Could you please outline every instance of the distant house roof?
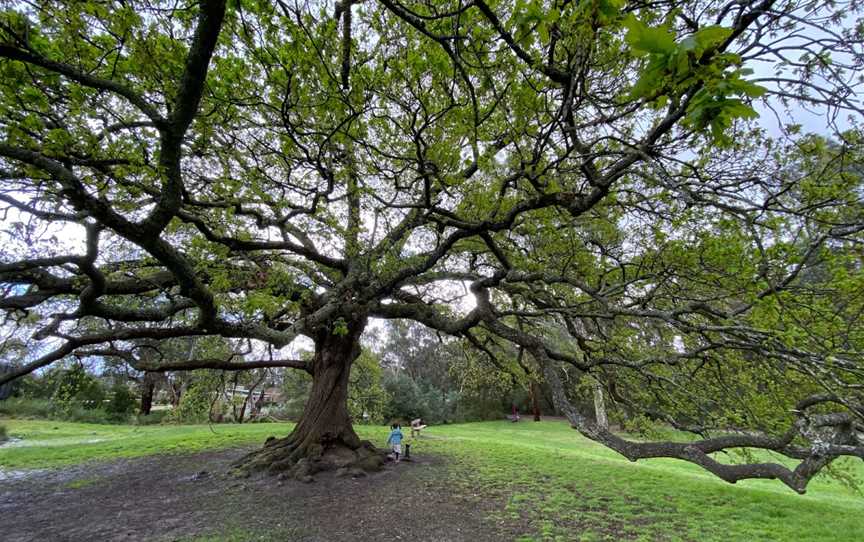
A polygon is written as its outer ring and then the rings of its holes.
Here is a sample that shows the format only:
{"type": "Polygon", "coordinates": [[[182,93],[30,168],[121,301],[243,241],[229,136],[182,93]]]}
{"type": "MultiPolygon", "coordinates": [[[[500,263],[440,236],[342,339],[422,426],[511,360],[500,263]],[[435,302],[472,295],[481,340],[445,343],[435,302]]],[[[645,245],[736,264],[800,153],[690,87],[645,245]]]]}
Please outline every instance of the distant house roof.
{"type": "MultiPolygon", "coordinates": [[[[266,404],[284,401],[284,395],[281,389],[277,387],[270,386],[263,388],[263,401],[266,404]]],[[[233,395],[245,398],[249,395],[249,390],[245,387],[239,386],[230,391],[233,395]]],[[[262,388],[257,388],[249,399],[257,400],[261,396],[262,388]]]]}

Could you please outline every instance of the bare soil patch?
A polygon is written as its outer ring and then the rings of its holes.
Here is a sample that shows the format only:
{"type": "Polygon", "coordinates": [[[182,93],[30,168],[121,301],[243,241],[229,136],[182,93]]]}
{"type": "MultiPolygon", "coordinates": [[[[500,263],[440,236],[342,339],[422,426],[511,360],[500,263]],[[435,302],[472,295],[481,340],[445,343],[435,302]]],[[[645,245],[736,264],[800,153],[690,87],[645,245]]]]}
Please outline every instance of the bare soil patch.
{"type": "Polygon", "coordinates": [[[251,449],[236,448],[186,455],[163,455],[80,465],[59,469],[35,471],[6,479],[0,486],[0,539],[7,542],[104,540],[108,541],[187,540],[206,535],[233,536],[232,540],[352,541],[357,540],[468,541],[496,541],[514,539],[526,526],[488,520],[488,513],[505,505],[500,499],[484,499],[479,491],[460,495],[448,481],[448,465],[443,459],[427,456],[414,461],[388,465],[380,472],[362,478],[338,477],[333,473],[322,473],[311,483],[278,480],[274,476],[260,475],[240,479],[229,475],[230,463],[251,449]]]}

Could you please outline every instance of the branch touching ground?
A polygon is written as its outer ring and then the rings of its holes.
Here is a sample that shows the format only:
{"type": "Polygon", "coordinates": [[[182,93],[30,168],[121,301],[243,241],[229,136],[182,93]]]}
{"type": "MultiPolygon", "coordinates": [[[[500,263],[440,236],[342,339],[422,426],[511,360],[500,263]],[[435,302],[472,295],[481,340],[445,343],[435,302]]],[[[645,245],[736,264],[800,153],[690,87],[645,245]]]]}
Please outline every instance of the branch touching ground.
{"type": "Polygon", "coordinates": [[[835,459],[841,456],[852,456],[864,459],[864,445],[856,438],[851,416],[845,414],[830,416],[812,416],[808,423],[817,425],[824,421],[833,421],[834,428],[833,435],[828,441],[813,439],[810,449],[792,445],[792,440],[798,435],[807,432],[808,419],[802,416],[781,438],[758,434],[736,434],[683,443],[666,441],[662,442],[638,442],[626,440],[599,426],[579,413],[567,397],[562,383],[551,360],[542,349],[536,349],[531,351],[541,365],[545,377],[552,391],[553,402],[565,415],[572,427],[588,438],[609,447],[632,461],[649,458],[677,458],[696,464],[729,483],[747,479],[778,479],[799,494],[804,494],[810,480],[835,459]],[[748,448],[770,450],[801,461],[793,470],[778,463],[751,463],[731,465],[718,462],[710,454],[734,448],[748,448]]]}

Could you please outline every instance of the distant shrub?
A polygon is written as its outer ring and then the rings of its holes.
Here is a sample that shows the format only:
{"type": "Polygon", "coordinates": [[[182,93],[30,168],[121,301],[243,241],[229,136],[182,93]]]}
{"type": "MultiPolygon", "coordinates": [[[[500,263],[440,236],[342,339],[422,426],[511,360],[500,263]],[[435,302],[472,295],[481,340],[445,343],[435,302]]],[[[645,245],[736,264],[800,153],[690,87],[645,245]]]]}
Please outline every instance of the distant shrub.
{"type": "Polygon", "coordinates": [[[46,399],[34,399],[17,397],[13,397],[0,402],[0,415],[11,418],[22,418],[26,419],[35,418],[51,418],[53,413],[53,408],[50,400],[46,399]]]}
{"type": "Polygon", "coordinates": [[[138,425],[155,425],[167,422],[172,411],[164,410],[158,410],[160,411],[153,410],[149,415],[137,415],[134,422],[138,425]]]}
{"type": "Polygon", "coordinates": [[[385,410],[390,398],[382,384],[382,370],[379,359],[369,350],[363,349],[362,353],[352,366],[349,381],[347,404],[349,413],[354,423],[379,424],[385,421],[385,410]]]}
{"type": "Polygon", "coordinates": [[[171,413],[171,421],[177,423],[203,423],[210,421],[211,408],[214,404],[214,397],[218,392],[221,382],[219,375],[211,371],[196,371],[196,379],[181,397],[178,405],[171,413]]]}
{"type": "Polygon", "coordinates": [[[53,393],[57,383],[53,379],[46,376],[38,377],[36,375],[30,374],[19,378],[14,381],[14,385],[13,397],[36,399],[49,399],[53,393]]]}
{"type": "MultiPolygon", "coordinates": [[[[484,390],[470,390],[458,397],[458,403],[454,417],[457,422],[494,420],[501,419],[511,413],[512,401],[512,394],[502,395],[498,390],[492,389],[484,390]]],[[[528,410],[520,407],[518,412],[527,414],[528,410]]]]}
{"type": "Polygon", "coordinates": [[[269,406],[264,408],[262,412],[263,415],[259,417],[259,421],[278,421],[282,422],[289,421],[298,421],[302,412],[304,404],[295,398],[292,398],[278,405],[269,406]]]}
{"type": "Polygon", "coordinates": [[[8,439],[6,427],[2,425],[0,425],[0,444],[8,439]]]}
{"type": "Polygon", "coordinates": [[[82,423],[105,424],[117,423],[117,421],[107,412],[102,408],[91,408],[78,404],[66,409],[62,414],[55,418],[66,421],[82,423]]]}
{"type": "Polygon", "coordinates": [[[106,405],[105,409],[111,419],[118,421],[127,421],[130,416],[134,411],[136,406],[136,401],[134,397],[127,386],[122,384],[115,384],[111,389],[111,398],[106,405]]]}
{"type": "Polygon", "coordinates": [[[383,385],[387,393],[388,401],[384,409],[386,420],[399,420],[406,422],[416,418],[422,418],[426,423],[435,424],[447,423],[455,420],[458,414],[459,396],[457,392],[447,392],[421,379],[415,381],[403,372],[389,373],[385,374],[383,385]]]}
{"type": "Polygon", "coordinates": [[[284,377],[282,385],[285,399],[280,405],[266,409],[268,414],[280,420],[285,420],[298,421],[302,413],[310,392],[312,380],[310,375],[303,371],[290,371],[284,377]]]}
{"type": "Polygon", "coordinates": [[[61,418],[68,411],[81,407],[92,409],[102,408],[105,397],[105,392],[100,382],[94,377],[86,372],[84,368],[79,365],[74,365],[66,369],[60,369],[51,373],[49,379],[55,381],[54,392],[51,398],[52,404],[61,418]]]}
{"type": "Polygon", "coordinates": [[[65,403],[61,409],[52,400],[42,399],[10,398],[0,402],[0,416],[21,419],[51,419],[85,423],[93,423],[106,424],[114,422],[104,408],[91,408],[79,403],[65,403]]]}

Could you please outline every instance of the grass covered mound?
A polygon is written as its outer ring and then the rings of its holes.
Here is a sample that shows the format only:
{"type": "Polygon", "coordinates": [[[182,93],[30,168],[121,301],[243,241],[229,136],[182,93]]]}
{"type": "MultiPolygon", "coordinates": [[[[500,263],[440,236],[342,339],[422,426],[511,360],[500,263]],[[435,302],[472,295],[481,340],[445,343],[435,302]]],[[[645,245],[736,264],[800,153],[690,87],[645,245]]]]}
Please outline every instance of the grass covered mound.
{"type": "MultiPolygon", "coordinates": [[[[864,528],[864,497],[834,480],[816,478],[804,496],[798,496],[777,482],[756,480],[730,485],[692,465],[670,459],[630,463],[613,452],[581,437],[561,421],[534,423],[490,422],[431,427],[411,445],[411,456],[443,459],[420,468],[433,469],[447,487],[446,500],[458,497],[477,500],[495,524],[519,525],[520,540],[859,540],[864,528]]],[[[0,449],[0,469],[20,469],[65,465],[93,460],[166,453],[184,453],[216,448],[260,445],[267,436],[287,433],[292,427],[286,424],[266,424],[199,426],[106,426],[46,421],[7,420],[8,429],[26,445],[0,449]]],[[[382,447],[388,433],[385,427],[358,426],[357,434],[382,447]]],[[[850,476],[864,478],[864,464],[859,461],[847,465],[850,476]]],[[[256,518],[249,518],[250,526],[234,526],[254,532],[256,518]]],[[[418,489],[407,483],[398,490],[409,493],[418,489]]],[[[399,465],[388,476],[399,475],[399,465]]]]}

